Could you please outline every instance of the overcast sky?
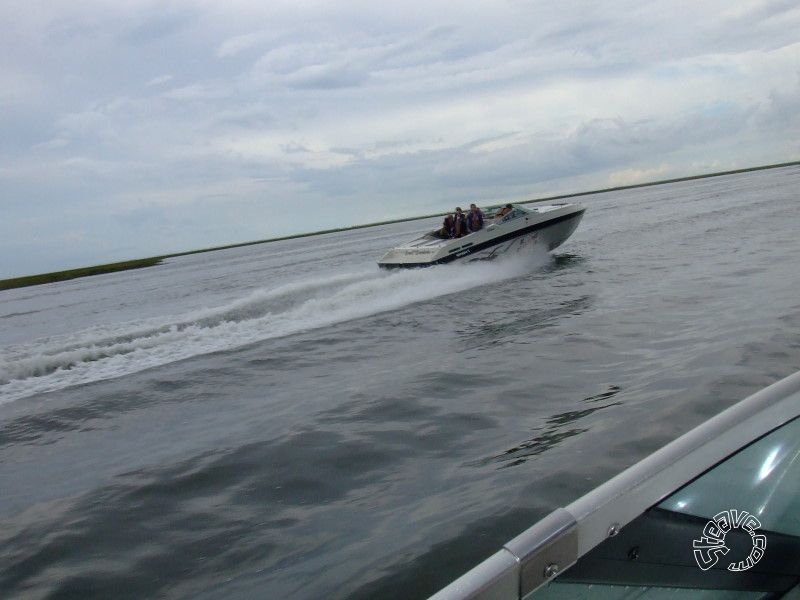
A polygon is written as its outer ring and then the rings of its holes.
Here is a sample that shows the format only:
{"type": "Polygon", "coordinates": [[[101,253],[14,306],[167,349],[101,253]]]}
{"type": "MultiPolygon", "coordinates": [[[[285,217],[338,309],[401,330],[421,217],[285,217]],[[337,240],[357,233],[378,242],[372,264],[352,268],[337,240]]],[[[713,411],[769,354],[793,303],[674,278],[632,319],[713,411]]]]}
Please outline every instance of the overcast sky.
{"type": "Polygon", "coordinates": [[[0,278],[446,210],[458,204],[491,203],[800,159],[800,5],[796,1],[733,0],[559,2],[349,1],[260,1],[6,0],[0,10],[0,278]]]}

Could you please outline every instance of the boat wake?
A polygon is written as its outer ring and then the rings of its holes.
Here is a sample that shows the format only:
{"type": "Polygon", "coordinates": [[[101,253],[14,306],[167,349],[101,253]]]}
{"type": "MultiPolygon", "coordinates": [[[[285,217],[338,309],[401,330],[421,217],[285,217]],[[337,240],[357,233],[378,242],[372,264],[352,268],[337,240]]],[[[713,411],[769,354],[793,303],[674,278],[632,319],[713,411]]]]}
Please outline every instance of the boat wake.
{"type": "Polygon", "coordinates": [[[510,258],[502,261],[433,267],[427,269],[387,272],[370,269],[360,272],[339,274],[260,289],[230,303],[189,313],[91,328],[66,335],[60,335],[0,349],[0,404],[39,394],[126,375],[200,355],[229,350],[272,339],[362,318],[521,275],[550,260],[543,250],[540,255],[510,258]]]}

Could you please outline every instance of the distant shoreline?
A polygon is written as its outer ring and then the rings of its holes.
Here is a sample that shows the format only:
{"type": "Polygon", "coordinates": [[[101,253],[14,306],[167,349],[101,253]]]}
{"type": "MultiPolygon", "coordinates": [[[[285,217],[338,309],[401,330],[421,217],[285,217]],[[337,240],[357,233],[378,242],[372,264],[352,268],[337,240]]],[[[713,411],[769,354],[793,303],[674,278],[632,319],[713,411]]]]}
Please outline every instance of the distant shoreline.
{"type": "Polygon", "coordinates": [[[43,284],[108,273],[154,266],[161,263],[165,257],[153,257],[149,258],[112,263],[62,271],[0,280],[0,290],[11,289],[43,284]]]}
{"type": "MultiPolygon", "coordinates": [[[[440,216],[445,213],[435,213],[433,214],[403,218],[297,234],[261,240],[237,243],[146,258],[98,265],[94,266],[0,280],[0,290],[12,289],[55,282],[96,275],[154,266],[162,263],[165,259],[182,256],[300,238],[425,219],[440,216]]],[[[588,191],[557,195],[517,202],[519,204],[529,204],[639,188],[728,175],[800,165],[800,160],[784,163],[752,167],[712,173],[668,179],[629,185],[612,187],[588,191]]]]}

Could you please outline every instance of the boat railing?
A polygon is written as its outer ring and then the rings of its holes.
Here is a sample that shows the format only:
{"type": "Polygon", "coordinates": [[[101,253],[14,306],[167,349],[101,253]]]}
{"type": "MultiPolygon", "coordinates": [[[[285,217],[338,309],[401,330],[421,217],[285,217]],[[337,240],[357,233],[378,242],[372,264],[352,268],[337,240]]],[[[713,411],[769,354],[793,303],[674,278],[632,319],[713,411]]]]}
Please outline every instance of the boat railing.
{"type": "Polygon", "coordinates": [[[685,434],[567,506],[558,509],[504,545],[501,549],[433,596],[431,600],[509,600],[526,598],[543,585],[558,576],[603,542],[616,536],[629,523],[687,484],[762,437],[800,417],[800,371],[746,398],[685,434]]]}

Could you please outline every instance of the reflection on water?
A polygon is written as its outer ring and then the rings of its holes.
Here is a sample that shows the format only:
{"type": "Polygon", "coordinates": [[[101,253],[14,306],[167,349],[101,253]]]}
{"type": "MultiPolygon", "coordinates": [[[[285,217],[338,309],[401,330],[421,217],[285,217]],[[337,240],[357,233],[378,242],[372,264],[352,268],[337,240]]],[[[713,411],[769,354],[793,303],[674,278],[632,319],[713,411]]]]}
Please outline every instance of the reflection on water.
{"type": "MultiPolygon", "coordinates": [[[[499,454],[475,464],[481,464],[500,463],[500,469],[519,465],[524,463],[531,458],[539,455],[555,447],[568,438],[576,436],[588,431],[590,427],[575,427],[568,429],[561,429],[566,425],[576,422],[600,410],[614,406],[619,406],[623,402],[616,401],[581,410],[569,411],[553,415],[546,420],[544,428],[537,428],[543,432],[499,454]]],[[[611,385],[606,392],[585,398],[583,402],[597,402],[610,399],[620,392],[620,386],[611,385]]]]}
{"type": "Polygon", "coordinates": [[[494,312],[491,318],[477,324],[469,324],[457,330],[463,337],[468,346],[481,347],[507,341],[506,338],[512,336],[526,340],[532,340],[530,334],[556,323],[566,316],[581,314],[592,306],[594,300],[592,296],[582,295],[574,298],[563,299],[546,308],[539,305],[527,309],[520,306],[511,306],[504,310],[494,312]]]}
{"type": "Polygon", "coordinates": [[[544,432],[506,451],[502,454],[491,458],[491,461],[502,463],[501,468],[516,466],[524,463],[532,457],[539,455],[556,446],[564,440],[588,431],[590,428],[574,428],[567,430],[559,431],[555,428],[549,428],[544,432]]]}
{"type": "Polygon", "coordinates": [[[583,402],[597,402],[608,399],[614,396],[621,391],[621,387],[614,385],[610,385],[608,391],[592,396],[583,399],[583,402]]]}
{"type": "Polygon", "coordinates": [[[575,267],[579,267],[588,260],[582,255],[567,253],[563,253],[559,254],[553,254],[551,263],[541,269],[545,272],[551,272],[564,270],[575,267]]]}

